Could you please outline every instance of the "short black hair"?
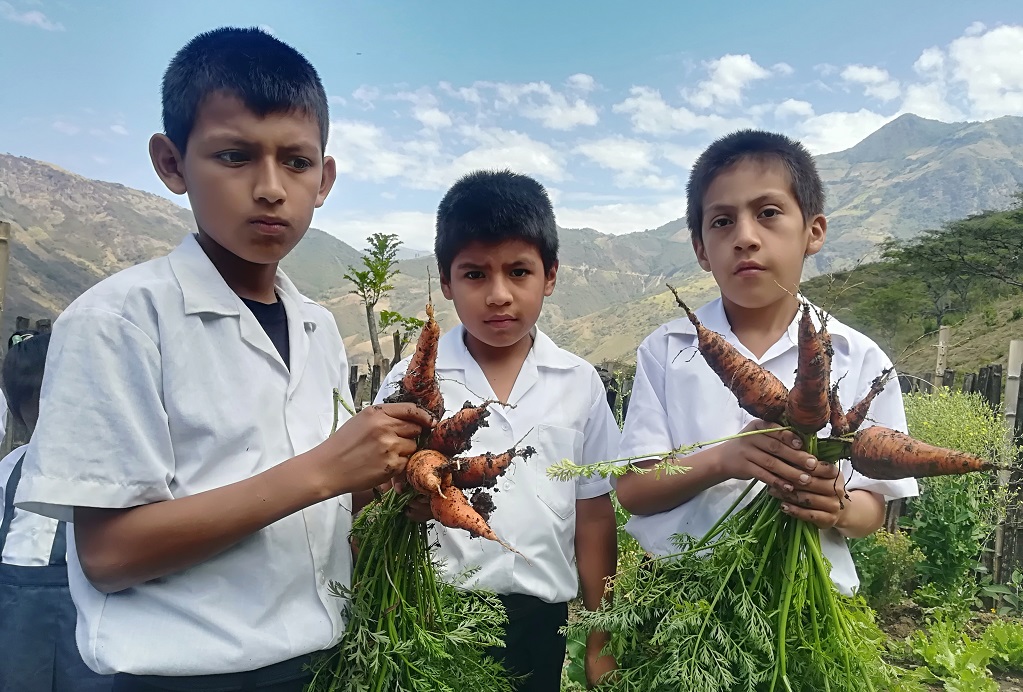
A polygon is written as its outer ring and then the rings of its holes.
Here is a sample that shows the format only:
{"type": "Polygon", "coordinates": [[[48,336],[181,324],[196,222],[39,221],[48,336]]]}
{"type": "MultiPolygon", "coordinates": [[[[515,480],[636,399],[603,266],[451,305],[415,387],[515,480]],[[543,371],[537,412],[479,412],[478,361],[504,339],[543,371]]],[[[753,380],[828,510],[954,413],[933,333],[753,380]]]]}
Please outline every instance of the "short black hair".
{"type": "Polygon", "coordinates": [[[788,172],[794,196],[799,205],[805,222],[813,217],[824,213],[825,201],[825,191],[812,155],[801,143],[781,134],[757,130],[747,129],[732,133],[716,140],[702,153],[693,166],[687,185],[687,224],[694,240],[702,240],[703,202],[707,190],[717,176],[725,170],[742,160],[771,161],[782,163],[788,172]]]}
{"type": "Polygon", "coordinates": [[[559,243],[555,215],[547,192],[543,185],[533,178],[507,170],[494,171],[480,170],[465,175],[453,184],[439,204],[436,221],[435,253],[441,277],[448,277],[453,260],[458,253],[472,242],[495,243],[508,239],[522,239],[536,246],[541,256],[545,272],[549,272],[557,261],[559,243]]]}
{"type": "Polygon", "coordinates": [[[175,55],[164,74],[162,89],[162,114],[165,133],[183,155],[201,103],[211,94],[222,92],[238,97],[247,108],[260,117],[273,113],[300,111],[316,118],[319,126],[322,149],[326,149],[329,126],[329,110],[325,90],[315,69],[297,50],[258,28],[223,27],[196,36],[175,55]]]}
{"type": "Polygon", "coordinates": [[[31,336],[16,343],[10,348],[3,361],[2,370],[3,384],[10,411],[20,422],[25,423],[22,411],[27,402],[40,393],[48,348],[50,340],[50,333],[45,333],[35,336],[31,336]]]}

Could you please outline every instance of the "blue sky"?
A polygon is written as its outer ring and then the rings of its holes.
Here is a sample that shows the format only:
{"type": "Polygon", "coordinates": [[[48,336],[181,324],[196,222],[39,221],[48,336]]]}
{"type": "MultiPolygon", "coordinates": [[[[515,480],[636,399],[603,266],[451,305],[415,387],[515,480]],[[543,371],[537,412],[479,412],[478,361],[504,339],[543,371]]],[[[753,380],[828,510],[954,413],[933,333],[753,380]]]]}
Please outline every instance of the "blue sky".
{"type": "Polygon", "coordinates": [[[339,160],[340,180],[313,223],[358,247],[371,231],[397,232],[410,248],[430,248],[432,215],[445,189],[460,174],[477,167],[506,166],[535,175],[550,188],[561,225],[621,233],[655,227],[684,214],[684,185],[691,160],[716,136],[749,124],[800,136],[816,154],[845,149],[905,111],[949,122],[1023,114],[1023,4],[1017,0],[954,1],[762,2],[459,1],[287,2],[278,0],[145,2],[135,1],[0,0],[0,151],[48,161],[85,176],[118,182],[173,198],[153,174],[146,151],[148,137],[160,128],[159,80],[170,57],[196,33],[223,25],[262,25],[306,54],[319,70],[331,99],[330,153],[339,160]]]}

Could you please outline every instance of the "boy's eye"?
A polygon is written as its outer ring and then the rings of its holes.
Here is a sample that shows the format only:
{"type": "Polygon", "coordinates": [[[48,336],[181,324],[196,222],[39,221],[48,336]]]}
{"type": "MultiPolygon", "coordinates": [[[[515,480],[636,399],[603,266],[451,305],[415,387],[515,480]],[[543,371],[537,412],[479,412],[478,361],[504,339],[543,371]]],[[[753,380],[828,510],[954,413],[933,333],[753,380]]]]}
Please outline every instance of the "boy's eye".
{"type": "Polygon", "coordinates": [[[511,275],[514,277],[524,277],[529,274],[529,270],[524,268],[516,268],[511,271],[511,275]]]}
{"type": "Polygon", "coordinates": [[[218,152],[214,157],[225,163],[232,164],[236,164],[243,163],[248,160],[247,155],[242,152],[233,150],[231,151],[218,152]]]}
{"type": "Polygon", "coordinates": [[[731,221],[726,217],[720,217],[711,221],[710,226],[712,228],[719,228],[728,225],[731,221]]]}
{"type": "Polygon", "coordinates": [[[307,170],[313,166],[312,162],[305,158],[296,157],[286,161],[286,165],[297,170],[307,170]]]}
{"type": "Polygon", "coordinates": [[[465,273],[465,278],[472,280],[477,280],[483,278],[483,273],[477,270],[473,270],[465,273]]]}

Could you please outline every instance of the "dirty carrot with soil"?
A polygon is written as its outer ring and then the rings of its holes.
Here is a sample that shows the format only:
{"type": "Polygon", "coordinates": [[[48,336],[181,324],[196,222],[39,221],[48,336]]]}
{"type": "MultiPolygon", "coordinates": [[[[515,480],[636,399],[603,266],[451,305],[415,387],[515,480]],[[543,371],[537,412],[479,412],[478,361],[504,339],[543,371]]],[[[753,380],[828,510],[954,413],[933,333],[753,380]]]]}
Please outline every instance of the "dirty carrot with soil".
{"type": "Polygon", "coordinates": [[[813,325],[809,303],[804,303],[798,329],[798,363],[794,385],[788,393],[784,418],[789,425],[803,433],[815,433],[828,425],[830,417],[829,395],[830,359],[826,354],[825,344],[813,325]]]}
{"type": "Polygon", "coordinates": [[[851,447],[850,457],[853,467],[863,475],[873,479],[889,480],[963,474],[998,469],[997,465],[971,454],[930,445],[895,430],[875,425],[855,433],[851,447]]]}

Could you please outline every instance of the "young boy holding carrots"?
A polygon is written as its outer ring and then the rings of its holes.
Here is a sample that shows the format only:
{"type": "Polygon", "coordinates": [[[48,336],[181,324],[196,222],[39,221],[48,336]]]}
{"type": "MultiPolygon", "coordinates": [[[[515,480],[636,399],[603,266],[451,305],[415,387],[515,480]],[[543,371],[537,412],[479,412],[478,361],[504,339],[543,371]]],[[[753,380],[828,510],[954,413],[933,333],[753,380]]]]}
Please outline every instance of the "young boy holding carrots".
{"type": "Polygon", "coordinates": [[[168,255],[120,272],[85,292],[55,321],[38,425],[24,464],[17,506],[73,523],[68,535],[70,589],[78,610],[77,643],[87,665],[97,672],[115,674],[114,690],[303,690],[311,654],[333,646],[343,632],[341,606],[328,584],[349,582],[352,494],[370,490],[402,470],[431,416],[408,403],[370,407],[352,418],[340,411],[340,428],[332,435],[334,387],[348,400],[346,354],[332,314],[301,295],[278,265],[302,238],[335,180],[335,163],[324,154],[329,119],[324,89],[314,68],[294,49],[260,30],[224,28],[195,37],[173,58],[163,80],[164,134],[153,135],[149,148],[155,171],[172,192],[188,195],[198,229],[168,255]]]}
{"type": "MultiPolygon", "coordinates": [[[[504,637],[505,646],[492,652],[514,674],[527,676],[520,691],[557,692],[567,643],[558,630],[567,623],[567,605],[581,587],[585,607],[596,610],[605,592],[605,581],[616,569],[616,528],[608,481],[599,477],[570,483],[547,478],[546,467],[567,458],[583,465],[617,457],[619,433],[597,371],[582,359],[556,346],[536,325],[544,301],[554,290],[558,266],[558,238],[554,214],[544,187],[532,178],[506,171],[478,171],[457,180],[441,201],[437,214],[435,248],[443,296],[452,301],[462,324],[441,336],[435,368],[449,416],[465,402],[502,401],[491,406],[487,425],[477,432],[465,456],[531,445],[537,453],[527,459],[517,458],[497,483],[490,525],[499,538],[522,554],[517,555],[497,543],[431,523],[449,578],[475,568],[468,585],[497,592],[510,618],[504,637]]],[[[591,683],[614,667],[613,658],[599,655],[607,638],[594,632],[587,641],[586,674],[591,683]]],[[[385,400],[405,374],[409,358],[393,368],[379,390],[378,399],[385,400]]],[[[420,506],[417,519],[429,519],[429,509],[420,506]]]]}
{"type": "MultiPolygon", "coordinates": [[[[823,187],[812,158],[802,145],[779,134],[742,130],[714,142],[695,163],[687,186],[687,221],[700,267],[714,275],[721,297],[695,311],[700,321],[792,388],[797,361],[798,291],[804,258],[820,251],[827,233],[823,187]]],[[[882,526],[887,500],[917,495],[916,480],[876,481],[852,471],[847,461],[839,465],[820,463],[802,449],[796,434],[782,430],[730,440],[674,460],[691,469],[681,474],[625,474],[615,483],[619,500],[632,515],[626,529],[653,555],[674,553],[673,534],[702,537],[734,502],[752,479],[767,485],[771,494],[783,501],[783,511],[820,527],[823,552],[832,564],[832,580],[843,593],[851,594],[859,584],[846,539],[867,536],[882,526]]],[[[778,426],[751,417],[701,356],[692,357],[697,331],[684,314],[648,335],[637,351],[637,370],[622,438],[620,457],[655,457],[685,445],[778,426]]],[[[839,399],[847,405],[860,401],[891,362],[872,340],[829,316],[826,323],[832,339],[831,382],[839,382],[839,399]]],[[[905,432],[906,420],[897,379],[894,374],[869,409],[869,421],[905,432]]],[[[653,458],[638,465],[651,466],[653,458]]]]}

